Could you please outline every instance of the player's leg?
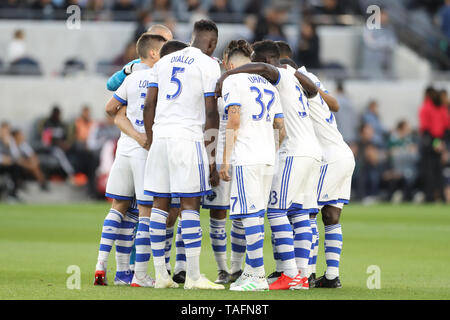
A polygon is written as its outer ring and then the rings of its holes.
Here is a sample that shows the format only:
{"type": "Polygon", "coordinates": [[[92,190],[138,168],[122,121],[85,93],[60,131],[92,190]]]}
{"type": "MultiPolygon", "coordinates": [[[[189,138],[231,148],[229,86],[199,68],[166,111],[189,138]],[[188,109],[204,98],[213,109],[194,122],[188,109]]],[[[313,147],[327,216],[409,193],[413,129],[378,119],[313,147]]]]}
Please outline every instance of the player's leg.
{"type": "Polygon", "coordinates": [[[240,277],[243,272],[242,270],[242,266],[244,259],[246,250],[245,229],[241,221],[235,218],[232,222],[230,234],[231,250],[231,254],[230,261],[231,259],[230,274],[230,282],[234,282],[240,277]]]}
{"type": "Polygon", "coordinates": [[[118,232],[118,236],[115,242],[116,251],[115,255],[116,259],[116,272],[114,280],[114,285],[130,285],[133,277],[133,274],[130,267],[130,258],[134,245],[135,236],[135,232],[138,222],[139,217],[138,208],[134,209],[133,205],[128,209],[127,213],[123,219],[118,232]]]}
{"type": "Polygon", "coordinates": [[[227,284],[230,280],[230,276],[227,264],[227,244],[226,223],[227,209],[210,209],[210,235],[211,243],[214,254],[215,259],[218,267],[218,277],[215,283],[227,284]]]}
{"type": "Polygon", "coordinates": [[[342,233],[342,229],[339,221],[342,209],[336,206],[327,205],[322,208],[322,218],[325,228],[325,239],[324,243],[326,264],[328,265],[324,276],[319,278],[316,282],[316,287],[321,288],[338,288],[342,287],[339,277],[339,265],[343,242],[342,233]]]}
{"type": "Polygon", "coordinates": [[[166,230],[165,251],[165,256],[166,268],[170,276],[172,270],[170,262],[171,249],[172,247],[174,231],[174,226],[175,224],[180,211],[178,207],[173,207],[173,206],[169,209],[169,213],[168,218],[166,224],[166,230]]]}
{"type": "Polygon", "coordinates": [[[319,245],[319,235],[317,223],[317,214],[310,214],[310,220],[312,235],[312,242],[309,261],[309,277],[308,279],[309,283],[311,289],[315,286],[316,274],[316,270],[317,260],[319,245]]]}
{"type": "Polygon", "coordinates": [[[96,268],[94,285],[107,285],[107,279],[106,275],[107,271],[107,265],[110,252],[114,243],[117,238],[120,226],[130,204],[130,200],[125,200],[113,199],[112,206],[104,220],[103,224],[98,256],[97,261],[96,268]]]}
{"type": "Polygon", "coordinates": [[[180,212],[178,221],[176,237],[175,241],[176,251],[176,260],[174,269],[174,273],[173,280],[177,283],[183,283],[185,282],[186,270],[186,260],[184,243],[182,238],[181,227],[181,212],[180,212]]]}

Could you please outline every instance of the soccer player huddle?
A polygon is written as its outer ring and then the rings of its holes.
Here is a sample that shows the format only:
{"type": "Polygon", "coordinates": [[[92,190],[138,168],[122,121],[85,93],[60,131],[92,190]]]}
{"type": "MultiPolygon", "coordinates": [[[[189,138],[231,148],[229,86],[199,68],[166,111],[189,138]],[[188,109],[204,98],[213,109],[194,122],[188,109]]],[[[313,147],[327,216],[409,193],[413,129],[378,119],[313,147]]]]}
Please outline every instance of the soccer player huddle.
{"type": "Polygon", "coordinates": [[[154,25],[137,42],[138,60],[132,61],[108,80],[108,89],[116,91],[105,107],[122,132],[107,185],[106,196],[112,199],[112,206],[104,221],[94,281],[95,285],[107,285],[107,262],[112,246],[116,248],[116,272],[114,284],[138,287],[175,288],[184,283],[184,289],[225,289],[224,284],[230,283],[230,291],[303,290],[311,288],[340,288],[339,265],[342,246],[342,230],[339,222],[341,211],[350,198],[351,180],[355,164],[353,154],[339,133],[333,113],[339,111],[339,105],[316,76],[290,59],[288,45],[267,40],[250,44],[244,40],[232,40],[224,51],[222,64],[225,71],[222,75],[219,63],[212,55],[218,42],[218,28],[211,20],[200,20],[195,23],[190,45],[172,39],[170,31],[162,25],[154,25]],[[210,236],[219,276],[214,283],[200,273],[202,231],[200,224],[200,206],[210,211],[210,236]],[[270,226],[276,271],[267,277],[264,268],[263,246],[265,235],[264,220],[266,213],[270,226]],[[316,267],[319,239],[316,216],[320,211],[325,227],[325,253],[327,268],[323,276],[316,279],[316,267]],[[231,267],[228,268],[226,220],[228,210],[231,221],[231,267]],[[173,271],[170,262],[175,223],[178,218],[175,267],[173,271]],[[148,264],[153,254],[155,279],[148,274],[148,264]]]}

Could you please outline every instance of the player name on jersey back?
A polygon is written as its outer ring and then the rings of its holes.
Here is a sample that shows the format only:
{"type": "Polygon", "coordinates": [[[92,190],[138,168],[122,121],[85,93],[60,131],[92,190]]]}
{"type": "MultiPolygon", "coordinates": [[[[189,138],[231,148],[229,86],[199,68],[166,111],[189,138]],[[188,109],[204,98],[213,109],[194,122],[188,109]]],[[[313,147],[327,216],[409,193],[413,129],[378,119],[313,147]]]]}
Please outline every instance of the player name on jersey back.
{"type": "Polygon", "coordinates": [[[153,134],[154,138],[172,137],[197,141],[203,141],[203,127],[205,123],[205,97],[214,96],[214,91],[217,80],[220,76],[220,67],[216,60],[202,53],[201,50],[193,47],[189,47],[182,50],[175,52],[164,57],[154,66],[149,86],[158,87],[158,99],[153,129],[153,134]]]}

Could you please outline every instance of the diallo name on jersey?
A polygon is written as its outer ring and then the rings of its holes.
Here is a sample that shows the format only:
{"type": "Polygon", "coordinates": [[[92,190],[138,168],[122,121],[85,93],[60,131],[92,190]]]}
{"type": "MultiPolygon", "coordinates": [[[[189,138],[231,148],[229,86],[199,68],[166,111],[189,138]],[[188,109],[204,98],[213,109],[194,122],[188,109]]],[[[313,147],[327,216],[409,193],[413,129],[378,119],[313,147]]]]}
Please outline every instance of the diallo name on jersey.
{"type": "Polygon", "coordinates": [[[193,63],[195,59],[188,56],[181,55],[183,56],[176,56],[172,57],[170,62],[172,63],[181,62],[179,63],[189,64],[189,65],[193,63]]]}

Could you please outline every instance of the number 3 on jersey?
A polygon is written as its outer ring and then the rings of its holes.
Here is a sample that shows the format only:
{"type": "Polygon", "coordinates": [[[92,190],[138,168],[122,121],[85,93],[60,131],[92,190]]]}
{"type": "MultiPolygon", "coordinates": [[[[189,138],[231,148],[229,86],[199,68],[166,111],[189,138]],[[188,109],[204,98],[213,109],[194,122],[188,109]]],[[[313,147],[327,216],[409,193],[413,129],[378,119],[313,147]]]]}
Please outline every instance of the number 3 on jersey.
{"type": "Polygon", "coordinates": [[[269,113],[270,109],[274,102],[275,98],[275,94],[274,92],[270,90],[264,89],[264,94],[269,95],[271,98],[267,105],[267,107],[264,103],[261,99],[262,99],[262,94],[260,90],[256,87],[252,86],[249,91],[256,92],[258,95],[255,100],[261,107],[261,113],[258,115],[254,115],[252,116],[253,120],[258,121],[259,121],[264,117],[264,113],[265,113],[267,109],[267,117],[266,119],[269,123],[271,120],[270,115],[269,113]]]}
{"type": "Polygon", "coordinates": [[[181,79],[176,78],[178,73],[182,73],[186,70],[184,68],[178,67],[173,67],[171,79],[171,83],[173,83],[177,85],[177,89],[175,93],[171,95],[167,94],[166,98],[168,99],[166,100],[171,100],[175,99],[181,94],[182,88],[182,84],[180,80],[181,79]]]}

